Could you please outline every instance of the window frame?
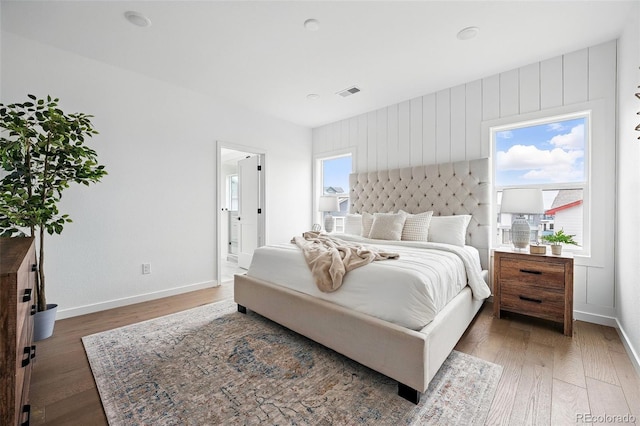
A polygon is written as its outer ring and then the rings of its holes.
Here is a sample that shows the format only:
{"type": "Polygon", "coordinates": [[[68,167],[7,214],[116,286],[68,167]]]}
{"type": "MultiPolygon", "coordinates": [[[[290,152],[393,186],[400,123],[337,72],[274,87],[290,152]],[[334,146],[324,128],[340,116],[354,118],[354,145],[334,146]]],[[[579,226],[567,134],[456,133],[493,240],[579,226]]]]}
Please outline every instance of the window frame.
{"type": "Polygon", "coordinates": [[[525,119],[522,115],[503,120],[498,124],[486,125],[489,138],[489,147],[491,159],[495,160],[497,155],[496,149],[497,147],[496,134],[503,131],[543,125],[580,118],[585,120],[584,172],[585,176],[583,182],[568,182],[521,185],[512,185],[500,186],[496,184],[496,176],[497,172],[496,161],[492,161],[491,174],[494,184],[492,190],[492,204],[496,210],[494,215],[495,219],[492,223],[492,247],[503,247],[508,246],[500,241],[498,229],[498,193],[509,188],[539,188],[543,190],[579,189],[583,190],[582,217],[583,242],[581,246],[566,245],[564,250],[580,256],[591,256],[592,235],[591,220],[591,201],[592,169],[591,164],[593,140],[593,125],[594,115],[593,108],[575,108],[569,112],[551,111],[537,113],[535,117],[525,119]]]}
{"type": "MultiPolygon", "coordinates": [[[[350,156],[351,158],[351,169],[350,173],[354,173],[355,169],[356,151],[355,147],[354,147],[344,149],[321,153],[314,155],[313,169],[314,181],[313,185],[312,216],[312,223],[322,224],[323,222],[322,212],[318,212],[318,201],[320,196],[324,195],[323,180],[323,161],[350,156]]],[[[350,188],[345,188],[347,198],[349,195],[350,188]]],[[[336,231],[340,228],[338,225],[336,231]]]]}
{"type": "Polygon", "coordinates": [[[226,196],[227,210],[232,211],[237,211],[238,197],[237,187],[237,183],[238,175],[236,174],[230,174],[226,176],[226,192],[227,192],[226,196]],[[235,177],[236,191],[235,197],[233,195],[232,184],[235,177]],[[235,198],[236,210],[233,209],[233,202],[235,198]]]}

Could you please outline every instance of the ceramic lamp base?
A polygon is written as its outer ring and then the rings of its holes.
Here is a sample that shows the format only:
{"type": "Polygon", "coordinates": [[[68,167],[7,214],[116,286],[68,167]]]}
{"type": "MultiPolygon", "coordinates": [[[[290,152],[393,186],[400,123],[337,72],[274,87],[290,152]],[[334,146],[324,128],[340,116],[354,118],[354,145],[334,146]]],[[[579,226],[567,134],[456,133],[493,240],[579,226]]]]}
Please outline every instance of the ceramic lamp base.
{"type": "Polygon", "coordinates": [[[324,226],[325,230],[327,233],[331,233],[333,231],[334,227],[335,220],[333,216],[329,214],[327,214],[324,219],[324,226]]]}
{"type": "Polygon", "coordinates": [[[511,232],[511,240],[515,248],[520,249],[525,249],[529,245],[530,239],[530,228],[529,224],[526,219],[522,216],[518,216],[512,221],[511,232]]]}

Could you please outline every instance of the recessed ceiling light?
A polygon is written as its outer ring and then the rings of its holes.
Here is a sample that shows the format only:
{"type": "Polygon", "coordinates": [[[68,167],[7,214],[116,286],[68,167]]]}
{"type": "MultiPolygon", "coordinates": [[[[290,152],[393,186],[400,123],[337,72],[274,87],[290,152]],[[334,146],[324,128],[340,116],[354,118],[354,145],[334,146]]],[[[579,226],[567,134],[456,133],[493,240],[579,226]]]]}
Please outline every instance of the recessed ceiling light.
{"type": "Polygon", "coordinates": [[[460,40],[468,40],[474,38],[478,35],[479,31],[479,27],[475,27],[471,26],[473,27],[468,27],[463,29],[458,32],[457,37],[460,40]]]}
{"type": "Polygon", "coordinates": [[[151,26],[151,20],[142,14],[138,12],[134,11],[127,11],[124,15],[127,20],[134,25],[141,27],[147,27],[151,26]]]}
{"type": "Polygon", "coordinates": [[[320,96],[321,95],[312,93],[307,95],[307,99],[312,101],[316,100],[320,98],[320,96]]]}
{"type": "Polygon", "coordinates": [[[304,22],[304,26],[307,30],[312,31],[318,31],[319,29],[319,21],[315,19],[308,19],[304,22]]]}

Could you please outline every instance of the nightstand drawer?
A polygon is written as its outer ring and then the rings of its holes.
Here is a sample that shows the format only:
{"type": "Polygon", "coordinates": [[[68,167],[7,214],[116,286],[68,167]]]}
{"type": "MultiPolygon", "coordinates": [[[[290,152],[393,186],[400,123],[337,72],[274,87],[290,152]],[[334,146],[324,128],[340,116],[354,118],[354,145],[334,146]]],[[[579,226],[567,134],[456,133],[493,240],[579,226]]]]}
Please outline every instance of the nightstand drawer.
{"type": "Polygon", "coordinates": [[[496,249],[494,253],[494,314],[497,318],[501,318],[501,311],[510,312],[531,316],[562,323],[564,335],[572,336],[573,306],[573,260],[571,256],[532,255],[527,253],[496,249]]]}
{"type": "Polygon", "coordinates": [[[541,318],[562,322],[564,317],[565,305],[564,294],[552,290],[537,288],[533,290],[524,285],[517,283],[507,281],[502,283],[500,299],[500,308],[504,310],[534,316],[541,318]]]}
{"type": "Polygon", "coordinates": [[[565,281],[565,268],[563,264],[530,260],[522,260],[505,258],[500,261],[500,280],[511,280],[532,286],[548,288],[564,289],[565,281]]]}

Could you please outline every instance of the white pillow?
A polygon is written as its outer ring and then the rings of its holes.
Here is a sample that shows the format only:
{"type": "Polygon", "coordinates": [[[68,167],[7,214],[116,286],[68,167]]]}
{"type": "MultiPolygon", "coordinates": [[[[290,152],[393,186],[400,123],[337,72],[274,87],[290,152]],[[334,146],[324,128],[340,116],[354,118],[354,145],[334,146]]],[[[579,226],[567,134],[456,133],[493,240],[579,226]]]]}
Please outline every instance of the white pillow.
{"type": "Polygon", "coordinates": [[[401,238],[404,225],[406,218],[406,213],[401,211],[395,214],[393,213],[375,213],[373,223],[370,231],[369,238],[373,239],[390,240],[394,240],[399,241],[401,238]]]}
{"type": "MultiPolygon", "coordinates": [[[[430,222],[434,211],[428,211],[417,214],[412,214],[406,213],[407,216],[404,225],[402,233],[401,240],[406,241],[428,241],[428,235],[430,222]]],[[[401,209],[399,212],[403,212],[401,209]]]]}
{"type": "Polygon", "coordinates": [[[361,236],[366,237],[368,238],[370,233],[374,218],[372,214],[363,211],[362,216],[362,231],[361,236]]]}
{"type": "Polygon", "coordinates": [[[362,235],[362,223],[363,225],[362,215],[358,214],[347,214],[345,220],[345,225],[344,232],[345,234],[358,235],[358,236],[362,235]]]}
{"type": "Polygon", "coordinates": [[[445,243],[460,246],[464,246],[466,241],[466,231],[472,215],[455,215],[453,216],[433,216],[430,221],[428,240],[431,242],[445,243]]]}

